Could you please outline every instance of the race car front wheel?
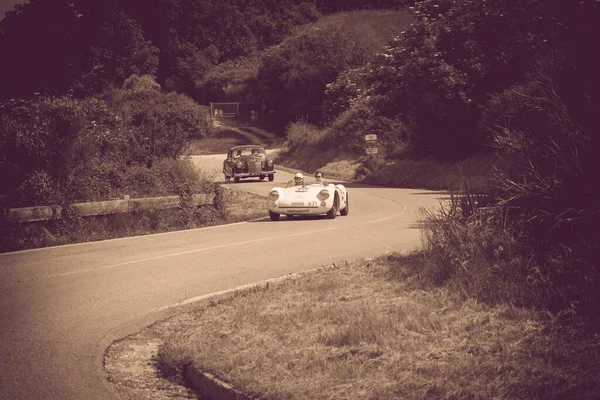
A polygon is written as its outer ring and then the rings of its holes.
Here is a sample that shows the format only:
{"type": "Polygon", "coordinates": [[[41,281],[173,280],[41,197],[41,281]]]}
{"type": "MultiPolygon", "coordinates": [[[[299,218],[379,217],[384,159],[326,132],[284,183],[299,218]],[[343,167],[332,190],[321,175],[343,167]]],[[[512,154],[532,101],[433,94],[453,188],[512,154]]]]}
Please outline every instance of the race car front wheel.
{"type": "Polygon", "coordinates": [[[347,192],[346,194],[346,204],[344,208],[340,212],[341,215],[344,216],[348,215],[349,209],[349,196],[347,192]]]}
{"type": "Polygon", "coordinates": [[[336,192],[334,199],[334,201],[332,207],[327,213],[327,218],[330,219],[335,219],[338,210],[339,204],[339,198],[336,192]]]}
{"type": "Polygon", "coordinates": [[[278,221],[280,217],[280,214],[272,212],[273,211],[269,210],[269,215],[271,220],[274,221],[278,221]]]}

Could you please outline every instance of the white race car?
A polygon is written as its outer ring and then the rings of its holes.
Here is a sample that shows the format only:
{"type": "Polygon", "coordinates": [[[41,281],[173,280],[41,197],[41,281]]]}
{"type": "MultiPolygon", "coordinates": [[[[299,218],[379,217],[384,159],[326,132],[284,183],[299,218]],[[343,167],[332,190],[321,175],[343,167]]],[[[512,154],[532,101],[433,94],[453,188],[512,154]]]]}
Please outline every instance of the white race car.
{"type": "Polygon", "coordinates": [[[318,183],[303,185],[285,187],[274,187],[270,192],[268,198],[269,213],[271,220],[278,221],[281,214],[289,216],[298,215],[311,215],[326,214],[329,219],[334,219],[339,211],[342,216],[348,215],[349,208],[348,193],[345,187],[341,184],[331,184],[325,185],[318,183]]]}

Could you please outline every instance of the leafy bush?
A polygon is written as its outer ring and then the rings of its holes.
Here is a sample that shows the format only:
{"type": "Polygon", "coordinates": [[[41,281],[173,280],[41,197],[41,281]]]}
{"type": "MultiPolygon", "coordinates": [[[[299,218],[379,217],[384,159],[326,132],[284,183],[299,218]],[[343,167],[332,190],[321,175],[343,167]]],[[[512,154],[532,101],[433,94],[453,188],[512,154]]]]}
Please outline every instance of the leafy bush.
{"type": "Polygon", "coordinates": [[[364,102],[358,102],[345,111],[331,124],[329,132],[329,140],[332,141],[342,148],[356,152],[364,153],[365,141],[365,135],[370,134],[376,134],[379,148],[380,155],[385,157],[396,153],[410,141],[410,134],[406,126],[401,121],[392,119],[384,116],[371,106],[364,102]]]}
{"type": "Polygon", "coordinates": [[[78,197],[71,191],[78,188],[71,183],[73,176],[86,168],[95,158],[104,157],[111,159],[122,143],[122,132],[116,124],[115,116],[111,113],[103,102],[93,98],[81,100],[68,96],[61,97],[42,97],[31,100],[12,101],[3,105],[4,111],[0,117],[0,128],[4,133],[0,139],[0,161],[2,178],[0,185],[0,192],[11,206],[44,204],[70,201],[78,197]],[[43,187],[53,186],[52,194],[43,187]]]}
{"type": "Polygon", "coordinates": [[[301,120],[297,122],[289,124],[285,132],[286,138],[285,146],[290,150],[308,147],[317,148],[321,148],[325,145],[326,131],[320,129],[316,126],[301,120]]]}
{"type": "MultiPolygon", "coordinates": [[[[181,95],[163,93],[153,77],[147,76],[138,77],[134,75],[125,81],[124,89],[114,89],[106,93],[103,100],[95,98],[77,99],[70,96],[56,97],[41,97],[31,100],[13,101],[3,104],[0,126],[4,134],[0,139],[0,168],[2,176],[0,184],[0,198],[3,207],[45,205],[104,200],[121,196],[130,190],[140,193],[179,193],[171,187],[185,171],[176,169],[178,163],[168,166],[176,173],[160,181],[153,175],[156,171],[144,171],[155,163],[164,170],[162,159],[167,158],[174,160],[182,153],[191,139],[205,136],[211,129],[208,109],[181,95]]],[[[189,173],[186,178],[190,183],[192,179],[189,173]]]]}
{"type": "Polygon", "coordinates": [[[572,85],[579,78],[575,69],[560,52],[550,52],[539,57],[523,80],[492,99],[486,119],[495,129],[495,140],[508,168],[499,170],[492,201],[485,208],[471,207],[465,215],[448,212],[439,217],[432,217],[428,239],[429,253],[435,261],[437,280],[453,280],[466,294],[482,299],[503,299],[530,304],[562,314],[583,315],[596,315],[600,299],[597,295],[600,290],[600,248],[598,227],[600,222],[600,189],[596,175],[600,167],[597,155],[600,148],[597,136],[583,128],[592,121],[580,117],[593,115],[593,103],[585,103],[586,93],[573,94],[572,85]],[[499,258],[507,250],[509,258],[499,258]],[[512,293],[506,297],[502,292],[512,293]]]}
{"type": "Polygon", "coordinates": [[[146,76],[139,77],[133,74],[126,82],[123,89],[112,89],[104,94],[104,98],[112,109],[120,115],[128,129],[126,162],[131,163],[138,163],[149,167],[158,159],[166,157],[171,158],[177,158],[186,149],[192,139],[206,137],[212,129],[209,109],[196,103],[191,99],[183,95],[174,93],[163,93],[152,77],[146,76]]]}

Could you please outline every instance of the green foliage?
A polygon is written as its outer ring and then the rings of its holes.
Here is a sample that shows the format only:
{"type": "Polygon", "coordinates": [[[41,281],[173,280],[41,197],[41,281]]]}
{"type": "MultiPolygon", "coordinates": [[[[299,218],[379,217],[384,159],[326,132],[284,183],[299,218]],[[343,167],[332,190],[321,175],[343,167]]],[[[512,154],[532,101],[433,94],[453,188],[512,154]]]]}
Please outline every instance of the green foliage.
{"type": "Polygon", "coordinates": [[[213,102],[240,101],[256,101],[257,97],[256,78],[262,61],[263,53],[255,53],[250,55],[233,60],[227,61],[216,66],[204,75],[201,80],[195,81],[195,90],[199,97],[209,99],[213,102]]]}
{"type": "Polygon", "coordinates": [[[325,137],[324,132],[317,127],[302,120],[289,124],[285,132],[286,140],[285,144],[288,149],[292,151],[305,147],[310,147],[317,148],[322,146],[324,137],[325,137]]]}
{"type": "Polygon", "coordinates": [[[116,126],[115,116],[109,111],[104,103],[95,99],[77,100],[69,96],[57,97],[42,97],[29,101],[13,101],[3,105],[4,111],[0,117],[0,128],[5,134],[0,138],[2,151],[0,157],[2,176],[2,184],[1,193],[13,207],[27,200],[36,204],[44,200],[55,202],[69,201],[74,195],[73,191],[77,188],[71,184],[72,178],[95,158],[109,153],[113,154],[122,142],[120,129],[116,126]],[[23,196],[33,196],[30,200],[23,196]],[[46,199],[40,196],[51,196],[46,199]]]}
{"type": "Polygon", "coordinates": [[[125,81],[124,89],[113,89],[105,94],[106,101],[91,97],[80,101],[70,96],[56,97],[41,97],[28,101],[11,101],[2,105],[0,128],[4,134],[0,138],[0,167],[1,174],[0,199],[3,207],[61,204],[83,201],[103,200],[137,192],[146,194],[167,193],[179,194],[181,188],[171,186],[179,181],[177,176],[186,176],[190,185],[198,174],[177,168],[179,160],[168,167],[172,174],[163,177],[165,158],[174,160],[181,155],[191,139],[204,137],[211,130],[208,108],[199,106],[187,97],[173,93],[165,95],[152,77],[133,75],[125,81]],[[158,163],[158,169],[147,169],[158,163]]]}
{"type": "Polygon", "coordinates": [[[415,151],[442,158],[461,158],[481,149],[486,142],[487,132],[478,131],[478,120],[487,95],[509,85],[523,73],[536,49],[542,48],[544,38],[549,37],[550,24],[540,23],[539,17],[546,15],[542,6],[537,0],[515,3],[504,1],[438,1],[429,0],[416,3],[413,11],[417,20],[367,67],[340,77],[340,81],[330,87],[332,112],[340,112],[354,102],[365,101],[389,118],[401,118],[414,133],[415,151]],[[334,100],[337,93],[342,95],[341,101],[334,100]]]}
{"type": "Polygon", "coordinates": [[[81,63],[88,44],[83,33],[85,25],[75,9],[67,2],[59,0],[23,2],[25,4],[16,4],[14,10],[8,12],[0,22],[0,77],[0,101],[14,97],[28,97],[37,92],[46,93],[64,93],[70,86],[74,78],[79,74],[78,67],[81,63]]]}
{"type": "Polygon", "coordinates": [[[320,16],[312,2],[282,1],[269,0],[248,2],[233,0],[212,1],[160,0],[106,2],[99,0],[76,0],[66,3],[59,0],[44,0],[18,4],[0,23],[0,51],[3,61],[0,65],[0,99],[28,96],[35,92],[56,95],[71,89],[82,96],[99,93],[110,84],[119,85],[131,74],[156,74],[165,87],[194,95],[194,84],[217,63],[237,58],[278,43],[297,25],[314,21],[320,16]]]}
{"type": "Polygon", "coordinates": [[[352,105],[365,100],[362,97],[366,90],[369,80],[368,80],[371,72],[368,67],[364,66],[358,68],[345,70],[340,73],[335,81],[327,84],[323,106],[326,120],[330,123],[351,107],[352,105]]]}
{"type": "Polygon", "coordinates": [[[524,233],[505,225],[502,219],[503,215],[492,208],[485,208],[488,199],[470,191],[459,195],[453,195],[449,201],[442,205],[439,213],[425,212],[427,223],[425,227],[425,266],[421,273],[423,281],[433,286],[446,285],[453,288],[456,293],[466,298],[472,298],[491,304],[506,303],[518,306],[537,306],[542,307],[548,303],[549,297],[540,288],[530,285],[536,277],[528,264],[528,259],[532,253],[530,242],[524,233]]]}
{"type": "MultiPolygon", "coordinates": [[[[494,132],[495,142],[507,168],[498,169],[498,178],[493,187],[494,194],[489,203],[474,207],[475,202],[454,203],[448,212],[430,218],[428,241],[429,253],[435,265],[434,271],[439,280],[453,281],[466,295],[485,300],[501,300],[544,308],[560,314],[579,315],[596,315],[600,280],[598,231],[600,210],[600,189],[596,175],[600,167],[597,155],[600,148],[597,136],[584,127],[599,125],[598,117],[590,118],[596,108],[593,102],[582,102],[583,98],[591,98],[589,93],[571,90],[573,86],[581,77],[569,60],[558,51],[550,51],[538,56],[523,80],[491,98],[484,120],[494,132]],[[498,259],[499,251],[508,251],[509,258],[498,259]]],[[[590,93],[597,93],[598,86],[590,85],[590,93]]],[[[466,190],[467,199],[473,194],[466,190]]]]}
{"type": "Polygon", "coordinates": [[[296,35],[288,37],[280,46],[271,49],[266,56],[257,78],[261,95],[277,117],[286,123],[303,118],[309,123],[320,124],[326,121],[328,117],[323,107],[327,85],[335,80],[342,71],[364,65],[378,51],[384,47],[386,41],[377,33],[378,29],[388,31],[392,25],[405,15],[401,13],[372,13],[367,14],[332,16],[316,24],[303,27],[296,35]],[[380,26],[374,27],[365,21],[369,20],[367,16],[384,20],[380,26]]]}
{"type": "Polygon", "coordinates": [[[150,83],[152,78],[132,76],[125,84],[125,89],[114,89],[108,92],[105,97],[108,103],[123,119],[128,127],[127,163],[138,163],[149,167],[156,159],[164,157],[177,158],[194,138],[203,138],[211,131],[210,114],[208,108],[197,104],[191,99],[181,94],[161,92],[155,84],[150,83]]]}
{"type": "MultiPolygon", "coordinates": [[[[517,224],[526,221],[526,229],[535,244],[537,269],[553,291],[553,308],[571,308],[575,311],[590,310],[597,308],[596,294],[600,284],[600,277],[598,233],[600,190],[596,176],[600,166],[597,155],[600,148],[597,135],[585,129],[585,125],[598,127],[597,113],[592,126],[589,119],[581,120],[580,115],[588,115],[597,107],[589,103],[583,109],[572,107],[583,100],[573,96],[571,85],[578,80],[577,73],[570,62],[554,51],[539,57],[523,83],[515,85],[492,100],[494,113],[501,113],[501,120],[515,121],[508,124],[501,124],[498,116],[489,116],[497,122],[495,133],[496,143],[511,165],[510,169],[502,171],[498,185],[501,190],[498,201],[500,206],[511,211],[511,217],[517,224]]],[[[578,95],[583,98],[590,96],[585,92],[578,95]]]]}
{"type": "Polygon", "coordinates": [[[93,94],[101,92],[111,85],[121,86],[124,80],[133,74],[140,75],[157,73],[158,64],[158,50],[150,41],[146,39],[140,25],[122,11],[113,11],[108,14],[105,22],[99,27],[99,31],[90,45],[86,59],[86,64],[82,67],[85,72],[80,79],[73,83],[72,87],[80,94],[93,94]]]}
{"type": "Polygon", "coordinates": [[[337,118],[331,125],[329,133],[331,140],[338,144],[341,148],[356,152],[363,152],[365,145],[364,137],[368,134],[376,134],[380,154],[385,157],[396,153],[408,143],[410,135],[405,125],[400,121],[383,116],[376,109],[369,105],[364,103],[356,103],[337,118]]]}

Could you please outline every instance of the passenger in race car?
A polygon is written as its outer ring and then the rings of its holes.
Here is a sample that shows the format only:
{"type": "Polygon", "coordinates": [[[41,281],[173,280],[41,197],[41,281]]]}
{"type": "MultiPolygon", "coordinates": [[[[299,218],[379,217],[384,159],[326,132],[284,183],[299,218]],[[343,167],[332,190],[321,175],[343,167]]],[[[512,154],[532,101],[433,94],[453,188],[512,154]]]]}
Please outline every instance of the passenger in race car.
{"type": "Polygon", "coordinates": [[[322,171],[318,170],[315,174],[315,183],[321,184],[326,186],[326,184],[323,180],[323,175],[322,171]]]}

